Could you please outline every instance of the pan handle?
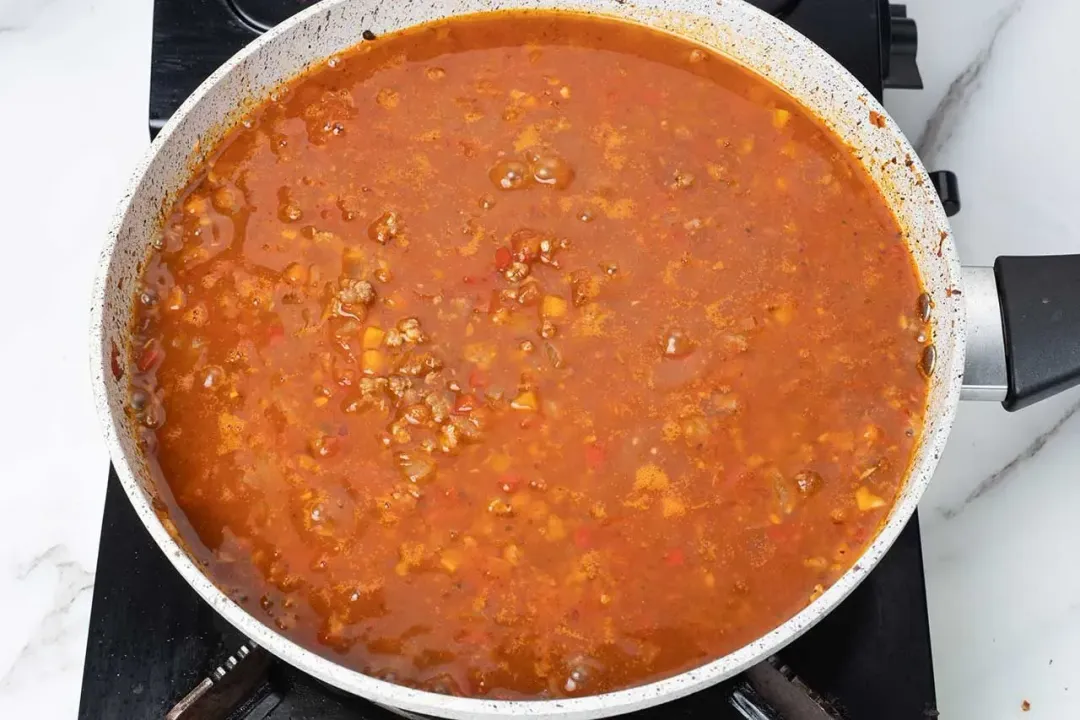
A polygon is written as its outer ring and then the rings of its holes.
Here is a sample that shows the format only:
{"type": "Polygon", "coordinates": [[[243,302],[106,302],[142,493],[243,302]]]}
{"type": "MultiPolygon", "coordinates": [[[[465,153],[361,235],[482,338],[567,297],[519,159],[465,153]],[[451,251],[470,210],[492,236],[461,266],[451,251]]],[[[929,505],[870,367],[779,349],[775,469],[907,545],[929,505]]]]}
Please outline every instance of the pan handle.
{"type": "Polygon", "coordinates": [[[968,329],[967,361],[965,365],[963,398],[1001,401],[1006,410],[1016,411],[1080,383],[1080,255],[1054,256],[1004,256],[997,259],[993,268],[975,267],[963,269],[963,281],[968,329]]]}

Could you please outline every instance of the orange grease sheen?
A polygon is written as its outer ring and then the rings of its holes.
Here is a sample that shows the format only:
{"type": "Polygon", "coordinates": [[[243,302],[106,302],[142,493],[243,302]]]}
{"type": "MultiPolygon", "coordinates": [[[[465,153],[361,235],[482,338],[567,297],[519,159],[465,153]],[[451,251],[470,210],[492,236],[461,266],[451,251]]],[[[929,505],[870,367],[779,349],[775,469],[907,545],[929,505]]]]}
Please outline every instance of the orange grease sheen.
{"type": "Polygon", "coordinates": [[[364,44],[295,81],[228,135],[169,213],[161,243],[146,262],[130,353],[133,415],[151,427],[146,450],[171,489],[170,518],[211,579],[258,617],[314,651],[369,674],[440,692],[500,699],[590,695],[670,676],[731,652],[792,616],[847,569],[876,532],[901,488],[922,423],[928,385],[919,372],[918,277],[890,210],[845,148],[792,100],[743,70],[688,43],[635,26],[575,15],[503,14],[423,26],[364,44]]]}

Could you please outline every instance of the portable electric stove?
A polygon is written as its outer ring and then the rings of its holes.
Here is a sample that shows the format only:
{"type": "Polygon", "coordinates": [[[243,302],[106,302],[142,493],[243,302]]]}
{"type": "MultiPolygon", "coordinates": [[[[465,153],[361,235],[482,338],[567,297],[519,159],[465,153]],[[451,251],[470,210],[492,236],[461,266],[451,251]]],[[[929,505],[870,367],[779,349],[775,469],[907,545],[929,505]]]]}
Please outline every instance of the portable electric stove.
{"type": "MultiPolygon", "coordinates": [[[[117,719],[230,720],[326,719],[389,720],[398,716],[367,701],[341,693],[275,659],[230,627],[195,594],[155,545],[130,506],[114,471],[110,471],[83,679],[79,718],[87,720],[117,719]]],[[[843,604],[779,655],[736,678],[677,701],[630,715],[634,719],[789,720],[911,720],[937,717],[919,526],[915,516],[877,568],[843,604]]],[[[150,98],[150,129],[152,136],[205,77],[259,33],[311,4],[313,0],[155,0],[150,98]]],[[[749,0],[798,29],[840,61],[879,99],[884,88],[922,88],[916,61],[917,30],[903,7],[884,0],[749,0]]],[[[932,174],[949,214],[960,209],[954,176],[946,172],[932,174]]]]}

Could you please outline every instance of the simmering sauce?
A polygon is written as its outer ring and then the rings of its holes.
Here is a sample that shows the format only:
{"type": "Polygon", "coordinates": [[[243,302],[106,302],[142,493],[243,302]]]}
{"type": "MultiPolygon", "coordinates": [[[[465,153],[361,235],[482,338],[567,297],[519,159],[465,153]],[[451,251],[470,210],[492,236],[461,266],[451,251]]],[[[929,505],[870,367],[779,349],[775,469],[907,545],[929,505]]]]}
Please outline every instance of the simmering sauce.
{"type": "Polygon", "coordinates": [[[922,424],[928,385],[917,365],[929,332],[917,308],[921,282],[886,202],[846,148],[795,102],[759,78],[698,46],[636,26],[571,14],[494,14],[424,26],[363,43],[291,82],[229,132],[172,207],[145,264],[130,347],[131,411],[144,428],[146,456],[163,478],[166,522],[218,585],[257,616],[306,647],[376,677],[439,692],[498,699],[589,695],[655,680],[723,656],[791,617],[839,577],[873,537],[901,489],[922,424]]]}

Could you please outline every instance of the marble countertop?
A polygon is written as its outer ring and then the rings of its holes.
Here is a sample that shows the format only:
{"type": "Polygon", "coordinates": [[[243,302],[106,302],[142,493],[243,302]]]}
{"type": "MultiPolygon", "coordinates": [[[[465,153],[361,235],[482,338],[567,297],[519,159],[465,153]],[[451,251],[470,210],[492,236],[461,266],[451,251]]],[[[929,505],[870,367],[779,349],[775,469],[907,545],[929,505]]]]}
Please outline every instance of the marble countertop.
{"type": "MultiPolygon", "coordinates": [[[[4,335],[0,364],[0,442],[6,462],[0,474],[0,593],[6,621],[0,637],[0,717],[73,718],[78,702],[108,461],[92,406],[85,342],[92,271],[110,214],[130,170],[145,147],[152,2],[148,0],[0,0],[0,217],[5,250],[0,296],[4,335]]],[[[937,690],[943,718],[1080,718],[1080,575],[1074,553],[1079,544],[1080,392],[1072,392],[1013,415],[992,404],[964,404],[921,513],[937,690]]],[[[1080,4],[1071,0],[907,0],[920,31],[919,61],[927,89],[888,93],[886,105],[919,150],[929,169],[951,169],[959,175],[965,208],[953,225],[966,264],[989,264],[1000,254],[1080,252],[1080,215],[1076,211],[1080,94],[1074,44],[1080,4]]]]}

